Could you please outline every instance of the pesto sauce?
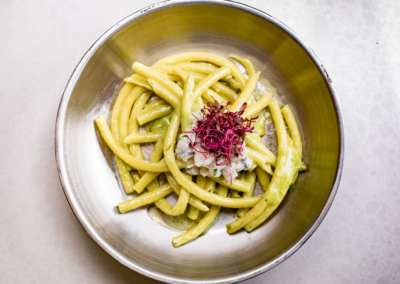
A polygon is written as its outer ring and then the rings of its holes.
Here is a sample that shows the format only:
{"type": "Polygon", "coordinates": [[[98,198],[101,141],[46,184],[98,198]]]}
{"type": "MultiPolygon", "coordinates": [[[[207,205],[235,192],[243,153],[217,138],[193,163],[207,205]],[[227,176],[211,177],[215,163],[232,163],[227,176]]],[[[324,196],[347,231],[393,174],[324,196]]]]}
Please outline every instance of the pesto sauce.
{"type": "Polygon", "coordinates": [[[166,131],[167,130],[170,123],[170,121],[172,117],[172,113],[170,114],[153,121],[146,124],[145,125],[144,127],[147,133],[151,132],[158,133],[162,133],[166,131]]]}
{"type": "MultiPolygon", "coordinates": [[[[188,218],[186,213],[176,216],[167,215],[160,210],[155,206],[150,206],[147,211],[148,215],[152,220],[161,225],[171,230],[176,231],[185,232],[196,226],[206,213],[206,212],[199,211],[199,216],[197,220],[192,220],[188,218]]],[[[200,235],[206,234],[214,225],[217,221],[218,223],[220,212],[206,230],[200,235]]]]}
{"type": "Polygon", "coordinates": [[[172,216],[165,214],[164,214],[163,218],[163,222],[169,226],[179,231],[187,231],[194,227],[198,222],[195,221],[188,218],[187,214],[183,214],[176,216],[172,216]]]}
{"type": "Polygon", "coordinates": [[[271,186],[270,190],[265,193],[265,197],[268,201],[268,205],[274,205],[280,203],[285,195],[291,184],[293,184],[296,180],[298,171],[303,164],[297,152],[292,146],[287,147],[289,148],[283,149],[278,149],[278,158],[276,170],[277,175],[279,171],[278,183],[274,185],[276,186],[271,186]]]}
{"type": "Polygon", "coordinates": [[[256,131],[259,136],[261,136],[265,135],[265,127],[267,118],[266,117],[266,113],[265,109],[263,110],[261,110],[258,115],[258,119],[254,122],[254,131],[256,131]]]}

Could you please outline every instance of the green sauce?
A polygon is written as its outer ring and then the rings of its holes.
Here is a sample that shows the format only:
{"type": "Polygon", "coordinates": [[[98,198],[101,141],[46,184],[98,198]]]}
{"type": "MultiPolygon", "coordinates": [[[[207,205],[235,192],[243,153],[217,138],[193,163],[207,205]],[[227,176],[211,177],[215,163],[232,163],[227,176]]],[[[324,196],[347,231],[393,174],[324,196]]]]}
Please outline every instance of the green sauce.
{"type": "MultiPolygon", "coordinates": [[[[155,206],[150,206],[147,211],[148,215],[152,220],[161,225],[165,227],[174,231],[179,231],[184,232],[189,230],[198,224],[199,222],[204,216],[207,213],[200,211],[199,216],[197,220],[192,220],[188,218],[186,213],[182,214],[178,216],[174,216],[168,215],[164,213],[155,206]]],[[[201,235],[205,234],[218,222],[220,213],[219,212],[214,220],[210,225],[201,235]]]]}
{"type": "Polygon", "coordinates": [[[281,202],[281,199],[279,194],[279,190],[275,188],[271,188],[271,190],[266,193],[266,199],[268,200],[268,204],[270,205],[274,205],[277,204],[281,202]]]}
{"type": "Polygon", "coordinates": [[[261,136],[265,135],[265,126],[267,118],[266,117],[266,110],[264,109],[260,111],[258,115],[258,119],[254,122],[254,131],[255,131],[261,136]]]}
{"type": "Polygon", "coordinates": [[[172,117],[172,113],[170,114],[153,121],[146,124],[145,125],[144,127],[147,133],[151,132],[158,133],[162,133],[166,131],[167,130],[170,123],[170,121],[172,117]]]}
{"type": "Polygon", "coordinates": [[[265,193],[265,197],[268,201],[268,205],[274,205],[280,203],[292,183],[293,184],[295,182],[298,174],[298,171],[304,167],[304,165],[301,160],[297,152],[292,146],[287,147],[289,148],[283,149],[279,149],[278,154],[279,160],[277,161],[277,165],[276,169],[280,168],[279,172],[278,183],[271,187],[269,191],[265,193]]]}
{"type": "Polygon", "coordinates": [[[164,223],[173,228],[179,231],[187,231],[194,227],[198,222],[195,221],[188,218],[186,214],[182,214],[178,216],[172,216],[165,214],[164,213],[163,219],[164,223]]]}
{"type": "MultiPolygon", "coordinates": [[[[164,214],[163,218],[163,222],[169,227],[179,231],[187,231],[196,226],[206,213],[201,211],[197,220],[192,220],[188,218],[186,213],[178,216],[172,216],[165,214],[164,214]]],[[[209,226],[201,235],[205,235],[214,225],[219,219],[219,212],[218,214],[211,224],[209,226]]]]}

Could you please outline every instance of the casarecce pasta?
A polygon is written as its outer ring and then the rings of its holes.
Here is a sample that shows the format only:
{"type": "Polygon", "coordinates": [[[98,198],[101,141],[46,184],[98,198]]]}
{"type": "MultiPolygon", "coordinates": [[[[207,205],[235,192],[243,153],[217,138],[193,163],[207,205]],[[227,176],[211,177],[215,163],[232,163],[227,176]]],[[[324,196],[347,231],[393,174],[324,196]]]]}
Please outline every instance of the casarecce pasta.
{"type": "Polygon", "coordinates": [[[125,84],[117,98],[112,111],[110,128],[103,116],[96,119],[96,124],[103,139],[114,154],[122,183],[127,194],[135,193],[140,195],[118,204],[119,212],[124,213],[153,203],[165,214],[175,216],[186,214],[189,219],[196,221],[194,226],[186,232],[173,238],[173,246],[178,247],[200,236],[214,221],[222,207],[237,209],[238,219],[226,225],[229,235],[243,228],[249,233],[266,220],[280,204],[291,186],[295,183],[299,172],[307,169],[302,160],[302,144],[299,129],[289,104],[281,108],[271,92],[265,92],[256,99],[254,93],[259,83],[260,72],[256,72],[250,60],[234,55],[229,56],[246,67],[246,76],[233,61],[217,55],[201,52],[190,52],[170,56],[160,60],[151,67],[135,62],[132,68],[136,73],[125,79],[125,84]],[[270,113],[275,127],[278,144],[276,156],[262,141],[261,136],[264,132],[266,109],[270,113]],[[147,161],[141,147],[144,143],[152,143],[154,148],[147,161]],[[261,185],[263,195],[254,196],[254,189],[257,179],[261,185]],[[172,194],[177,195],[177,202],[173,207],[165,198],[172,194]],[[160,185],[159,176],[164,176],[165,183],[160,185]]]}

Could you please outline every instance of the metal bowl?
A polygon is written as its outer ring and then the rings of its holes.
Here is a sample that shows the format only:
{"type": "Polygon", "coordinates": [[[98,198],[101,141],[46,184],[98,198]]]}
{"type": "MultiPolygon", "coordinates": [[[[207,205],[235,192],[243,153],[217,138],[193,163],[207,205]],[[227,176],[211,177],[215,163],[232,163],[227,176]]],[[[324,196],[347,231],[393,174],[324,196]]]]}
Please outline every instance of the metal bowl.
{"type": "Polygon", "coordinates": [[[329,210],[337,190],[342,170],[344,149],[343,127],[339,104],[332,83],[320,61],[306,44],[291,30],[268,14],[243,4],[227,1],[166,1],[143,9],[120,21],[96,41],[78,64],[67,85],[60,104],[56,125],[56,155],[59,174],[66,196],[75,214],[87,232],[101,247],[122,264],[148,277],[171,283],[233,283],[253,277],[270,269],[282,262],[299,249],[317,228],[329,210]],[[288,194],[278,209],[260,228],[249,234],[244,231],[231,235],[226,234],[225,224],[229,221],[229,215],[221,215],[218,223],[204,236],[179,248],[174,248],[170,240],[179,233],[161,226],[149,218],[145,208],[121,215],[114,210],[116,204],[128,198],[119,185],[113,160],[108,149],[100,146],[93,121],[95,117],[110,110],[116,95],[123,85],[123,79],[131,74],[132,62],[137,61],[149,65],[166,56],[184,51],[206,51],[226,56],[230,53],[235,53],[251,59],[256,69],[276,87],[282,102],[291,104],[299,123],[304,145],[304,159],[309,168],[307,172],[300,174],[294,192],[288,194]]]}

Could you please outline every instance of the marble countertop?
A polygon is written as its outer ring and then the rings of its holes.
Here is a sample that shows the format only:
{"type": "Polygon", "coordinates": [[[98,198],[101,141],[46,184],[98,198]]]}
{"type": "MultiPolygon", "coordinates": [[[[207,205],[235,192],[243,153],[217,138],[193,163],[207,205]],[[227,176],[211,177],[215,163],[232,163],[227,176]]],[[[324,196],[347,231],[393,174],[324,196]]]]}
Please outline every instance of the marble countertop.
{"type": "MultiPolygon", "coordinates": [[[[59,102],[65,86],[78,61],[98,37],[116,22],[139,9],[156,2],[152,0],[129,1],[125,0],[41,1],[2,0],[0,6],[0,106],[2,122],[0,126],[0,183],[1,187],[0,210],[0,278],[2,283],[153,283],[157,282],[132,271],[120,264],[105,252],[88,236],[75,217],[66,200],[57,175],[54,152],[54,125],[59,102]]],[[[399,148],[400,96],[400,1],[332,1],[302,0],[298,1],[242,0],[247,4],[269,13],[289,26],[308,43],[323,63],[334,83],[342,108],[345,127],[345,157],[344,170],[338,194],[327,216],[317,231],[301,249],[282,264],[268,272],[242,283],[252,284],[265,283],[400,283],[400,152],[399,148]]]]}

